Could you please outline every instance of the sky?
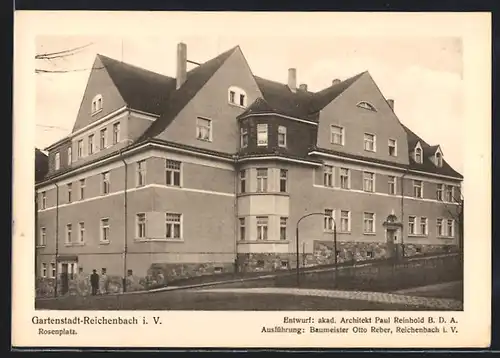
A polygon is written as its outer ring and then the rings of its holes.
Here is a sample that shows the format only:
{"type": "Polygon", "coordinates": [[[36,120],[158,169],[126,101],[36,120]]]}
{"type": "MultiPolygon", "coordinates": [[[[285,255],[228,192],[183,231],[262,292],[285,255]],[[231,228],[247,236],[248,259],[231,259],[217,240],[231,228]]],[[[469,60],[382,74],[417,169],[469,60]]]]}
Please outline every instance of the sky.
{"type": "Polygon", "coordinates": [[[333,79],[345,79],[368,70],[385,97],[395,101],[395,113],[401,121],[431,145],[440,144],[446,161],[460,173],[464,173],[463,146],[464,110],[462,42],[460,37],[399,37],[375,36],[367,37],[327,36],[304,37],[278,36],[265,38],[256,36],[177,36],[167,36],[115,37],[91,36],[38,36],[36,43],[36,53],[55,52],[91,44],[75,55],[50,61],[36,60],[37,68],[46,70],[69,71],[64,73],[36,74],[36,124],[35,145],[42,149],[69,134],[73,126],[95,57],[98,53],[175,78],[176,44],[183,41],[187,46],[188,60],[204,62],[233,47],[239,45],[254,75],[287,84],[288,67],[297,68],[297,83],[307,83],[309,91],[318,91],[330,85],[333,79]]]}

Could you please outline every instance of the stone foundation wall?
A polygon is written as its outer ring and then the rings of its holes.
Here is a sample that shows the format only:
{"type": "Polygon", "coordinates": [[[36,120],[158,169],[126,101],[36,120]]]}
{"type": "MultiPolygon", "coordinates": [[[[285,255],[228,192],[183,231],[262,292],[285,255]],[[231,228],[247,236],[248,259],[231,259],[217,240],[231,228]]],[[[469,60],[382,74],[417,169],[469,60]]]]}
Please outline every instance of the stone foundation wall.
{"type": "MultiPolygon", "coordinates": [[[[255,271],[269,272],[283,270],[296,267],[297,258],[295,253],[251,253],[247,254],[238,254],[238,267],[240,271],[249,272],[257,272],[255,271]]],[[[341,241],[337,243],[337,249],[338,253],[337,262],[341,263],[353,261],[357,262],[367,260],[388,258],[387,243],[369,242],[345,242],[341,241]]],[[[299,265],[302,267],[309,267],[334,264],[335,260],[334,245],[332,241],[314,241],[314,253],[299,254],[299,265]]],[[[404,248],[406,257],[414,256],[419,254],[440,253],[446,253],[456,251],[457,247],[454,245],[427,245],[407,244],[404,248]]],[[[401,252],[402,248],[398,246],[397,251],[401,252]]]]}
{"type": "MultiPolygon", "coordinates": [[[[129,292],[147,290],[166,286],[169,282],[174,280],[201,276],[206,275],[215,275],[219,273],[233,273],[235,269],[234,263],[219,263],[212,262],[208,263],[187,263],[179,264],[155,263],[151,265],[145,277],[141,277],[132,275],[127,277],[126,282],[126,291],[129,292]]],[[[91,294],[91,287],[89,278],[89,274],[75,274],[68,282],[68,290],[64,295],[76,295],[87,296],[91,294]]],[[[99,294],[110,294],[123,292],[123,280],[121,276],[104,275],[100,275],[99,294]]],[[[36,297],[54,297],[55,282],[55,278],[38,278],[36,284],[36,297]]],[[[58,278],[58,296],[62,296],[62,282],[60,278],[58,278]]]]}
{"type": "Polygon", "coordinates": [[[209,263],[153,263],[148,270],[148,277],[153,281],[152,285],[165,285],[170,281],[207,275],[212,275],[233,272],[235,271],[234,263],[207,262],[209,263]]]}

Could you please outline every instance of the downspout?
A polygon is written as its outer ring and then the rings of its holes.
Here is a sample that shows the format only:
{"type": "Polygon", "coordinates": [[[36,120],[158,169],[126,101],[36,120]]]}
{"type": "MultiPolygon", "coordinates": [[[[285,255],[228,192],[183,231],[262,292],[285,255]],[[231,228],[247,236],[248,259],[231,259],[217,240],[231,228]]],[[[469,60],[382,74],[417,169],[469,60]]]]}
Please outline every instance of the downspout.
{"type": "Polygon", "coordinates": [[[58,185],[55,181],[54,184],[56,187],[56,221],[55,254],[55,284],[54,297],[57,297],[58,287],[58,265],[59,243],[59,187],[58,185]]]}
{"type": "Polygon", "coordinates": [[[127,216],[128,218],[127,211],[127,194],[128,172],[128,166],[124,158],[123,159],[122,149],[120,149],[119,152],[120,157],[124,164],[125,175],[124,176],[124,240],[123,263],[123,292],[126,292],[127,266],[127,262],[128,240],[128,229],[127,216]]]}
{"type": "Polygon", "coordinates": [[[240,264],[238,256],[238,250],[239,230],[239,226],[238,203],[239,181],[239,166],[237,163],[236,155],[234,159],[235,174],[234,179],[235,177],[234,190],[234,200],[233,204],[235,221],[234,224],[234,239],[235,237],[234,245],[235,243],[234,250],[235,257],[234,262],[234,273],[238,273],[240,270],[240,264]]]}

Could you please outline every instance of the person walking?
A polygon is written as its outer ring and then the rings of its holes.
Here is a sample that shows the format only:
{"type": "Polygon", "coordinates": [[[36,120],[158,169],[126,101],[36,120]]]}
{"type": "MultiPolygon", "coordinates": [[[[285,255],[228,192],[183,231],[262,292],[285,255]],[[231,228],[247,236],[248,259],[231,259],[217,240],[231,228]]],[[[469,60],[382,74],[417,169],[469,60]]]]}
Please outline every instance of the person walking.
{"type": "Polygon", "coordinates": [[[92,290],[92,295],[96,295],[98,291],[99,285],[99,276],[94,268],[93,272],[90,277],[91,288],[92,290]]]}

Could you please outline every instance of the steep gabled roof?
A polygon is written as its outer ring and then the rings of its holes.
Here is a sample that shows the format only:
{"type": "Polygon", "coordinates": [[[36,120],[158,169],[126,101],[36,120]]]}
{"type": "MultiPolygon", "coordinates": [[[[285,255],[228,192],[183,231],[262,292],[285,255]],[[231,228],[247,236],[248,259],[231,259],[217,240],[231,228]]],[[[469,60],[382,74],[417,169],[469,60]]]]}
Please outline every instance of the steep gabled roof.
{"type": "Polygon", "coordinates": [[[351,86],[358,79],[364,74],[369,71],[365,71],[341,82],[326,88],[314,94],[310,104],[310,113],[318,112],[331,102],[351,86]]]}
{"type": "Polygon", "coordinates": [[[294,117],[317,121],[316,116],[312,115],[309,107],[311,99],[314,93],[298,89],[296,92],[292,92],[287,85],[255,76],[254,77],[267,104],[277,113],[294,117]]]}
{"type": "Polygon", "coordinates": [[[434,156],[437,150],[440,146],[438,145],[432,145],[434,146],[430,146],[424,149],[424,155],[428,157],[433,156],[434,156]]]}
{"type": "Polygon", "coordinates": [[[427,143],[420,137],[412,131],[409,128],[402,124],[407,134],[408,148],[410,153],[415,146],[418,141],[422,147],[424,153],[422,163],[416,163],[412,155],[409,155],[409,165],[410,169],[424,172],[440,174],[460,178],[464,178],[461,174],[456,171],[444,160],[442,167],[436,166],[431,160],[427,154],[433,152],[437,146],[431,146],[427,143]]]}
{"type": "Polygon", "coordinates": [[[174,90],[168,100],[161,109],[161,117],[154,121],[151,125],[140,138],[139,141],[143,140],[150,137],[154,137],[159,134],[174,120],[177,115],[189,102],[208,81],[238,47],[237,46],[200,65],[187,73],[187,77],[185,83],[177,90],[175,90],[175,80],[174,83],[174,90]]]}
{"type": "Polygon", "coordinates": [[[138,67],[98,54],[98,56],[123,99],[129,107],[142,111],[159,115],[169,98],[172,92],[175,91],[176,79],[138,67]]]}
{"type": "Polygon", "coordinates": [[[272,113],[276,111],[275,108],[271,107],[269,103],[263,98],[262,97],[258,97],[250,106],[248,106],[246,110],[237,117],[240,118],[251,114],[262,113],[272,113]]]}

